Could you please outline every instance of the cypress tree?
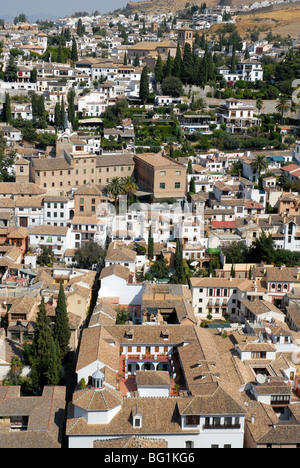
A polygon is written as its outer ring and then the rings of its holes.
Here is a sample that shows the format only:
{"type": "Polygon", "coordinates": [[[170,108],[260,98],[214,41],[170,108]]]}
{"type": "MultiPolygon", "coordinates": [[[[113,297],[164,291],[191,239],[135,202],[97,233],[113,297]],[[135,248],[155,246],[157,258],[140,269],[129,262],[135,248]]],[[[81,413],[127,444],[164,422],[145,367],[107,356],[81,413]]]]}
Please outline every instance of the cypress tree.
{"type": "Polygon", "coordinates": [[[11,101],[9,93],[6,93],[5,96],[5,102],[3,105],[3,112],[2,117],[4,122],[9,123],[12,121],[11,105],[11,101]]]}
{"type": "Polygon", "coordinates": [[[190,44],[186,43],[185,45],[183,57],[182,61],[181,74],[181,80],[186,84],[191,83],[193,82],[194,72],[194,60],[191,47],[190,44]]]}
{"type": "Polygon", "coordinates": [[[180,78],[181,74],[181,60],[182,62],[181,49],[179,43],[177,45],[177,49],[175,58],[173,66],[173,71],[172,75],[176,77],[180,78]]]}
{"type": "Polygon", "coordinates": [[[64,98],[62,98],[60,110],[61,118],[60,116],[60,121],[61,127],[65,128],[65,111],[64,98]]]}
{"type": "Polygon", "coordinates": [[[196,193],[195,184],[195,179],[193,176],[190,181],[189,193],[194,194],[196,193]]]}
{"type": "Polygon", "coordinates": [[[183,284],[185,280],[185,276],[183,264],[183,256],[182,247],[181,243],[179,239],[176,239],[176,248],[174,262],[174,267],[176,272],[176,276],[180,284],[183,284]]]}
{"type": "Polygon", "coordinates": [[[58,48],[57,57],[57,62],[59,63],[63,63],[63,53],[61,45],[59,44],[58,48]]]}
{"type": "Polygon", "coordinates": [[[154,242],[152,234],[152,226],[150,226],[148,236],[148,257],[151,261],[153,259],[154,251],[154,242]]]}
{"type": "Polygon", "coordinates": [[[68,94],[68,119],[71,123],[74,130],[75,124],[75,106],[74,102],[75,96],[75,92],[74,90],[70,90],[68,94]]]}
{"type": "Polygon", "coordinates": [[[174,147],[172,142],[170,145],[169,157],[173,159],[174,157],[174,147]]]}
{"type": "Polygon", "coordinates": [[[123,65],[125,65],[125,67],[128,63],[127,57],[127,53],[125,52],[123,65]]]}
{"type": "Polygon", "coordinates": [[[140,84],[140,88],[139,95],[140,99],[142,100],[144,104],[146,103],[149,96],[149,83],[147,66],[146,65],[143,69],[141,76],[140,84]]]}
{"type": "Polygon", "coordinates": [[[163,63],[161,57],[161,56],[159,53],[157,60],[154,71],[155,71],[155,75],[156,79],[157,82],[161,82],[163,78],[163,63]]]}
{"type": "Polygon", "coordinates": [[[18,67],[15,62],[13,55],[11,55],[9,59],[9,62],[4,73],[4,81],[9,82],[14,82],[17,80],[18,68],[18,67]]]}
{"type": "Polygon", "coordinates": [[[58,101],[55,106],[55,112],[54,123],[55,127],[60,127],[61,125],[61,120],[60,105],[58,101]]]}
{"type": "Polygon", "coordinates": [[[77,33],[79,37],[82,37],[84,35],[85,29],[85,28],[82,22],[81,18],[79,18],[77,26],[77,33]]]}
{"type": "Polygon", "coordinates": [[[78,56],[77,43],[75,39],[75,37],[73,37],[72,47],[71,54],[71,60],[74,62],[78,61],[78,56]]]}
{"type": "Polygon", "coordinates": [[[168,77],[172,76],[173,65],[173,61],[169,50],[167,61],[165,66],[164,75],[165,78],[168,77]]]}
{"type": "Polygon", "coordinates": [[[70,332],[69,321],[67,311],[65,296],[64,289],[61,282],[60,286],[56,309],[55,310],[55,323],[53,331],[54,338],[56,339],[59,345],[61,358],[62,359],[65,357],[69,350],[69,343],[71,334],[70,332]]]}
{"type": "Polygon", "coordinates": [[[235,73],[236,69],[236,48],[234,44],[232,49],[231,66],[231,73],[235,73]]]}
{"type": "Polygon", "coordinates": [[[213,57],[211,52],[209,52],[208,55],[207,62],[207,66],[208,80],[214,80],[215,78],[215,66],[213,61],[213,57]]]}
{"type": "Polygon", "coordinates": [[[32,374],[33,384],[41,388],[46,385],[57,385],[60,379],[61,365],[61,361],[57,345],[53,337],[52,331],[50,327],[50,321],[47,316],[44,298],[43,296],[40,304],[36,322],[36,327],[33,340],[31,353],[32,374]]]}

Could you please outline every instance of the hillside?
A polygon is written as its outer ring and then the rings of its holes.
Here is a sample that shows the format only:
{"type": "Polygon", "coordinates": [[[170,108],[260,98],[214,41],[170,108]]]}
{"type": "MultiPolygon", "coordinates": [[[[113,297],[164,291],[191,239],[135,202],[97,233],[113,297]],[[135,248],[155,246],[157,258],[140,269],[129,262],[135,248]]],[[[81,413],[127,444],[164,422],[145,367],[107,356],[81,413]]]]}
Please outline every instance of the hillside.
{"type": "MultiPolygon", "coordinates": [[[[185,0],[175,0],[171,1],[167,0],[149,0],[151,1],[137,2],[130,2],[127,4],[127,8],[135,12],[143,12],[152,13],[150,12],[157,13],[157,12],[166,13],[172,12],[174,13],[185,8],[187,1],[185,0]]],[[[214,6],[219,4],[221,0],[207,0],[206,2],[207,6],[214,6]]],[[[198,5],[200,6],[203,2],[203,0],[190,0],[189,2],[190,6],[198,5]]]]}
{"type": "Polygon", "coordinates": [[[243,37],[248,33],[256,28],[261,32],[262,37],[266,37],[266,32],[272,31],[273,35],[279,35],[283,37],[287,37],[289,36],[295,39],[300,38],[300,3],[288,6],[275,5],[265,10],[261,10],[255,13],[239,16],[236,23],[239,34],[243,37]]]}
{"type": "MultiPolygon", "coordinates": [[[[284,37],[300,38],[300,2],[288,5],[281,3],[249,13],[239,15],[236,23],[239,34],[243,37],[247,36],[254,29],[260,32],[263,39],[270,30],[275,35],[280,35],[284,37]]],[[[157,13],[157,11],[164,13],[176,12],[184,9],[187,2],[186,0],[175,0],[171,2],[168,0],[151,0],[142,2],[129,2],[126,7],[134,12],[157,13]]],[[[206,0],[207,6],[214,6],[220,4],[237,5],[241,4],[240,0],[206,0]]],[[[190,6],[203,4],[203,0],[189,0],[190,6]]],[[[219,29],[220,25],[214,25],[208,32],[209,36],[214,34],[217,29],[219,29]]],[[[243,4],[252,4],[254,0],[243,0],[243,4]]]]}
{"type": "MultiPolygon", "coordinates": [[[[158,11],[162,13],[176,12],[185,8],[186,4],[189,3],[189,6],[199,5],[200,6],[203,2],[203,0],[191,0],[187,3],[187,0],[150,0],[142,2],[129,2],[126,8],[127,8],[135,12],[157,13],[158,11]]],[[[207,7],[214,6],[221,4],[226,5],[241,5],[241,0],[205,0],[207,7]]],[[[243,0],[243,5],[249,5],[255,2],[253,0],[243,0]]]]}

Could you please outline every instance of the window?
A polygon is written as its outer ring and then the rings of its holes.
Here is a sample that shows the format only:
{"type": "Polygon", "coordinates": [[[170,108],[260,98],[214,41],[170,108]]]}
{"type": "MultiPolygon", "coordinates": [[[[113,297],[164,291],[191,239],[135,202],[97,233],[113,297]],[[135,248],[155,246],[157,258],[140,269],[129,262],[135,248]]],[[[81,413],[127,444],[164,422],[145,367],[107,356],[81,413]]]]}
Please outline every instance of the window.
{"type": "Polygon", "coordinates": [[[175,189],[180,189],[180,184],[181,186],[180,182],[175,182],[175,189]]]}
{"type": "Polygon", "coordinates": [[[165,183],[160,183],[160,189],[165,189],[165,183]]]}
{"type": "Polygon", "coordinates": [[[134,423],[134,427],[138,428],[141,427],[141,419],[139,418],[135,418],[134,423]]]}
{"type": "Polygon", "coordinates": [[[160,171],[160,175],[163,176],[167,175],[166,174],[166,171],[160,171]]]}
{"type": "Polygon", "coordinates": [[[194,442],[192,441],[186,441],[185,444],[185,448],[189,449],[194,448],[194,442]]]}
{"type": "Polygon", "coordinates": [[[194,415],[190,416],[187,416],[186,419],[186,425],[189,426],[194,426],[199,425],[200,421],[200,416],[194,415]]]}

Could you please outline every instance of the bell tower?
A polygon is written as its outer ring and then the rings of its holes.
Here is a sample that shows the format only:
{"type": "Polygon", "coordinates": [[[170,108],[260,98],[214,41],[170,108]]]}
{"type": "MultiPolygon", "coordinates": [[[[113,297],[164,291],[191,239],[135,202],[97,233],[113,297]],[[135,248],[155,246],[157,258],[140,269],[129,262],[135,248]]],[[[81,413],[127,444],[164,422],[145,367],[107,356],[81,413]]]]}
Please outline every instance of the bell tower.
{"type": "Polygon", "coordinates": [[[15,162],[15,174],[16,182],[29,182],[30,176],[30,162],[23,158],[21,158],[15,162]]]}
{"type": "Polygon", "coordinates": [[[187,27],[185,27],[178,30],[178,41],[181,47],[184,49],[186,43],[189,43],[192,49],[193,46],[194,38],[194,32],[191,28],[187,27]]]}

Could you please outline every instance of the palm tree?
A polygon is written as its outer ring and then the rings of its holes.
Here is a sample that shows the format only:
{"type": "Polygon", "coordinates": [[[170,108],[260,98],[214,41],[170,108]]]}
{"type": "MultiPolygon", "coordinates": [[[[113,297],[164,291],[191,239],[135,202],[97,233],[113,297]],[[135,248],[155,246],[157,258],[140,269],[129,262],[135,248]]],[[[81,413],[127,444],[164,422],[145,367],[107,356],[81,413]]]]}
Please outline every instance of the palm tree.
{"type": "Polygon", "coordinates": [[[132,194],[135,194],[138,189],[138,185],[136,184],[136,180],[131,176],[127,176],[127,177],[123,179],[124,187],[123,185],[124,192],[127,196],[128,198],[127,202],[128,204],[128,208],[129,208],[132,194]]]}
{"type": "Polygon", "coordinates": [[[106,187],[108,192],[114,197],[115,204],[116,210],[117,208],[117,203],[119,195],[122,195],[120,194],[124,193],[124,182],[122,178],[118,177],[114,177],[111,181],[106,187]]]}
{"type": "Polygon", "coordinates": [[[279,100],[277,107],[276,105],[276,110],[281,113],[281,123],[283,123],[283,114],[289,110],[290,108],[290,102],[289,104],[288,99],[285,95],[281,95],[281,96],[279,100]]]}
{"type": "MultiPolygon", "coordinates": [[[[263,100],[260,98],[259,97],[256,101],[256,107],[258,111],[259,117],[260,117],[262,109],[263,109],[263,100]]],[[[258,127],[257,125],[257,130],[256,135],[258,135],[258,127]]]]}
{"type": "Polygon", "coordinates": [[[259,179],[259,183],[261,186],[261,176],[262,172],[266,170],[268,167],[269,163],[265,155],[257,155],[255,159],[251,164],[251,167],[253,171],[258,173],[259,179]]]}

